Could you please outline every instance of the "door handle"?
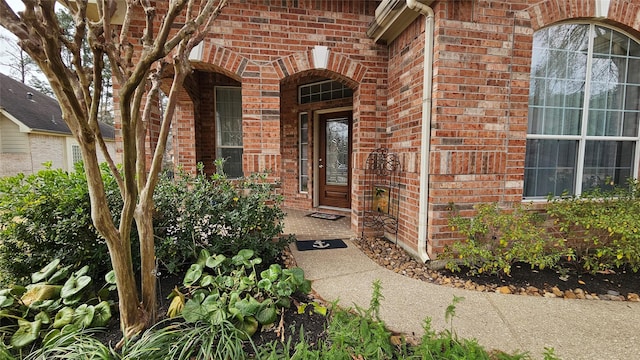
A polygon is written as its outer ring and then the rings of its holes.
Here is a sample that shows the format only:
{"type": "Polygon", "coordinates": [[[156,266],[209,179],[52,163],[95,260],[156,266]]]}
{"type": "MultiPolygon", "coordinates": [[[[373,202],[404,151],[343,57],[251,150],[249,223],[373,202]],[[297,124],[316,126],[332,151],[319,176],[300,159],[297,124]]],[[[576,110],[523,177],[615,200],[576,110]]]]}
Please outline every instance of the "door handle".
{"type": "Polygon", "coordinates": [[[323,168],[324,167],[321,163],[319,166],[319,168],[323,168]]]}

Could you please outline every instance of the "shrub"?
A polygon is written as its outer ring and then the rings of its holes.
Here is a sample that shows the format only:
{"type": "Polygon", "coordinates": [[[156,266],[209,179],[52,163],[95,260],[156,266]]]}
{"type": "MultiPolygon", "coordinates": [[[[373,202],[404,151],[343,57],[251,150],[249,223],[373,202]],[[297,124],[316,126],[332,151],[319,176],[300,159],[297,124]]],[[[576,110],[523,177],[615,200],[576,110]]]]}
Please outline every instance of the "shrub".
{"type": "Polygon", "coordinates": [[[502,273],[509,274],[513,263],[518,262],[525,262],[534,267],[542,268],[555,266],[562,256],[568,256],[572,255],[572,250],[567,248],[563,240],[552,237],[543,225],[543,218],[525,206],[519,205],[509,211],[501,210],[497,204],[482,204],[477,207],[477,215],[472,218],[466,218],[456,215],[450,219],[451,229],[465,236],[465,240],[456,242],[445,250],[443,256],[453,260],[447,262],[447,268],[454,271],[460,271],[459,263],[453,257],[459,258],[461,263],[470,268],[470,273],[488,273],[495,274],[502,273]]]}
{"type": "MultiPolygon", "coordinates": [[[[66,264],[75,264],[92,263],[96,272],[89,275],[97,277],[110,269],[110,261],[105,241],[98,234],[92,225],[89,198],[85,175],[81,165],[77,165],[74,173],[56,169],[46,169],[32,175],[21,174],[0,179],[0,220],[3,225],[0,228],[0,284],[24,281],[34,269],[39,269],[57,257],[66,264]]],[[[119,199],[119,193],[115,182],[106,170],[103,172],[110,200],[115,204],[119,199]]]]}
{"type": "Polygon", "coordinates": [[[577,255],[586,270],[593,272],[605,270],[626,265],[636,272],[640,269],[640,201],[640,183],[636,180],[629,182],[629,187],[606,190],[596,189],[579,197],[567,197],[550,199],[547,210],[563,234],[575,243],[578,249],[577,255]]]}
{"type": "Polygon", "coordinates": [[[156,246],[156,254],[159,261],[169,272],[175,273],[196,260],[200,249],[206,249],[212,253],[233,256],[242,249],[250,249],[267,263],[271,263],[292,240],[282,237],[284,213],[281,208],[282,197],[275,193],[275,185],[266,181],[267,174],[255,174],[243,180],[232,180],[220,173],[209,177],[203,173],[201,164],[197,175],[191,175],[179,170],[174,179],[165,178],[159,182],[154,195],[156,206],[155,224],[157,237],[156,246]]]}

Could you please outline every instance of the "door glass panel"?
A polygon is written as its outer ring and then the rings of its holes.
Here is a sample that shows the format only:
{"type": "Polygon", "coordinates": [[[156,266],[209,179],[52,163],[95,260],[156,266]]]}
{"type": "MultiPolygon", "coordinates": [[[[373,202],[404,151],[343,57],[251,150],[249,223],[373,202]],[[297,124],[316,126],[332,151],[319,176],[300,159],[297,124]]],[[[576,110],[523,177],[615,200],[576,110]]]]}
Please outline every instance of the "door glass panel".
{"type": "Polygon", "coordinates": [[[326,125],[326,153],[325,157],[326,175],[326,185],[348,185],[348,151],[349,127],[347,118],[339,118],[327,120],[326,125]]]}

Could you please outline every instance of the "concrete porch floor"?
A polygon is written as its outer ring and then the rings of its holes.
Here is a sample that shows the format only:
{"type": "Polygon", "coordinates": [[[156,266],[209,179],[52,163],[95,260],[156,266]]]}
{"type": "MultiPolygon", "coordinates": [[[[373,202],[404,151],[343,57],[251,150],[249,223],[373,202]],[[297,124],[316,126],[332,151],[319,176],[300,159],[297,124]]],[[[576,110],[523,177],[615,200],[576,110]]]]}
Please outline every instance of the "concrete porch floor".
{"type": "Polygon", "coordinates": [[[284,234],[292,234],[296,236],[297,240],[316,240],[339,239],[351,239],[359,235],[351,231],[351,220],[349,212],[339,212],[327,210],[327,211],[315,209],[309,210],[298,210],[285,208],[284,211],[287,215],[284,220],[284,234]],[[306,216],[314,212],[325,212],[335,214],[344,215],[344,217],[336,220],[327,220],[314,218],[306,216]]]}

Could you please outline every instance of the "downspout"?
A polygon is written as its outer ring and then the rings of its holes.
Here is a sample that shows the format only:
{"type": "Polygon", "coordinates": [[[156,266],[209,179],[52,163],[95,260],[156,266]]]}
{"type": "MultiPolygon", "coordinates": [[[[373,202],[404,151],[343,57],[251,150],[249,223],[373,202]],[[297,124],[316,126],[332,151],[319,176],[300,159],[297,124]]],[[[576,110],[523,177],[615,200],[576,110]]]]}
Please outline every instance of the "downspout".
{"type": "Polygon", "coordinates": [[[430,260],[427,250],[427,244],[429,188],[429,167],[431,118],[432,98],[433,72],[433,53],[434,23],[434,13],[432,8],[415,0],[406,0],[407,7],[416,11],[425,16],[425,31],[423,85],[422,114],[421,142],[420,157],[419,215],[418,232],[418,257],[424,262],[430,260]]]}

